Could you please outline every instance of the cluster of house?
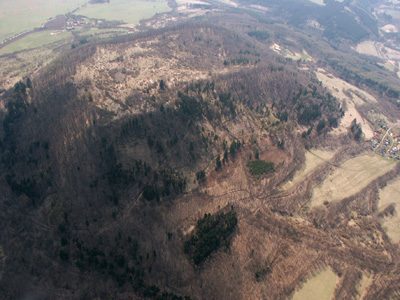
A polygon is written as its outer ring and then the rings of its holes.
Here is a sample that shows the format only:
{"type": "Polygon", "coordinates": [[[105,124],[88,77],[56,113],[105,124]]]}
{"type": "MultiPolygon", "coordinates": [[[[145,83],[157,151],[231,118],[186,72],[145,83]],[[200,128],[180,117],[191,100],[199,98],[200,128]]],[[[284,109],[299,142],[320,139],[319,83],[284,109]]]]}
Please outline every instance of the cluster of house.
{"type": "Polygon", "coordinates": [[[387,128],[386,126],[381,124],[381,128],[375,131],[374,132],[374,136],[371,140],[371,150],[380,154],[380,155],[400,161],[399,151],[400,149],[400,136],[395,133],[391,132],[385,136],[387,128]],[[382,140],[383,138],[384,136],[384,140],[382,140]]]}
{"type": "Polygon", "coordinates": [[[73,30],[77,28],[86,27],[97,26],[96,21],[91,21],[77,20],[69,19],[68,21],[67,19],[66,30],[73,30]]]}

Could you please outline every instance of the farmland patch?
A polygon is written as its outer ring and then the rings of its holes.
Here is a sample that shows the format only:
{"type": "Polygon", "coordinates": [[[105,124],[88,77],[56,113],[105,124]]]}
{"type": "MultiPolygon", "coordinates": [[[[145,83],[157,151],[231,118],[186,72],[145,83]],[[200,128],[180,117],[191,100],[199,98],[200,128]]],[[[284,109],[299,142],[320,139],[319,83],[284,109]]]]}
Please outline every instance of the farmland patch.
{"type": "Polygon", "coordinates": [[[335,289],[338,278],[336,274],[327,268],[320,272],[314,277],[310,278],[298,291],[296,291],[293,297],[293,300],[329,300],[333,294],[335,289]]]}
{"type": "Polygon", "coordinates": [[[395,163],[372,154],[360,156],[348,160],[338,167],[336,167],[326,179],[318,186],[314,190],[310,203],[310,207],[321,205],[326,201],[337,201],[355,194],[365,187],[375,179],[389,171],[395,166],[395,163]]]}
{"type": "Polygon", "coordinates": [[[305,155],[306,160],[302,168],[297,171],[294,176],[293,179],[286,183],[283,187],[284,190],[290,189],[294,185],[299,182],[308,174],[320,165],[328,161],[334,156],[335,152],[333,151],[328,151],[316,149],[312,149],[307,151],[305,155]]]}

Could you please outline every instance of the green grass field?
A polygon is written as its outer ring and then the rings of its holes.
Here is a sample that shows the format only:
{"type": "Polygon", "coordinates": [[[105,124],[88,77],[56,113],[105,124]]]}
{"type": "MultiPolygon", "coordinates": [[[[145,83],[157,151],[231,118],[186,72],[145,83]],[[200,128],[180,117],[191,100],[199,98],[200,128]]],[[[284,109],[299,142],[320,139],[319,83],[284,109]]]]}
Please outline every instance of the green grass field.
{"type": "Polygon", "coordinates": [[[296,291],[292,299],[295,300],[327,300],[331,299],[335,289],[337,281],[337,275],[328,268],[318,273],[315,277],[310,278],[298,291],[296,291]]]}
{"type": "Polygon", "coordinates": [[[79,7],[87,2],[87,0],[54,0],[50,1],[46,0],[20,0],[16,1],[12,0],[0,0],[0,41],[24,31],[36,28],[41,27],[42,23],[48,19],[64,13],[70,12],[79,7]]]}
{"type": "Polygon", "coordinates": [[[11,53],[18,51],[37,48],[41,46],[49,44],[70,38],[72,39],[72,33],[65,31],[39,31],[26,36],[8,45],[0,50],[0,55],[11,53]]]}
{"type": "Polygon", "coordinates": [[[132,0],[114,0],[108,3],[89,5],[85,8],[79,11],[79,14],[91,18],[122,21],[128,23],[136,23],[143,19],[149,18],[158,13],[169,11],[170,9],[168,6],[166,1],[159,0],[154,2],[150,1],[132,0]]]}

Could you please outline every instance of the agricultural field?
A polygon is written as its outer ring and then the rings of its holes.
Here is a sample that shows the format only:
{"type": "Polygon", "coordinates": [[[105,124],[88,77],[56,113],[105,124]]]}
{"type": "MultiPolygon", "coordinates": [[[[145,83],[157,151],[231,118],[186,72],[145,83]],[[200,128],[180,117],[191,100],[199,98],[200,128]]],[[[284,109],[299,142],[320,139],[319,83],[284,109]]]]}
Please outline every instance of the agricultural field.
{"type": "Polygon", "coordinates": [[[159,0],[154,2],[150,1],[146,1],[136,0],[132,1],[128,0],[114,0],[109,3],[97,4],[89,5],[85,8],[79,11],[79,14],[92,18],[110,20],[114,20],[121,21],[127,23],[136,23],[143,19],[149,18],[157,13],[166,12],[170,10],[168,6],[166,1],[159,0]]]}
{"type": "Polygon", "coordinates": [[[58,15],[70,12],[79,7],[87,2],[87,0],[54,0],[50,1],[44,0],[21,0],[17,1],[7,0],[2,0],[0,3],[0,41],[13,36],[24,31],[41,27],[42,25],[47,19],[52,18],[58,15]]]}
{"type": "Polygon", "coordinates": [[[314,277],[309,279],[298,291],[296,291],[292,299],[293,300],[327,300],[331,299],[335,289],[338,278],[336,274],[332,271],[327,268],[320,272],[314,277]]]}
{"type": "Polygon", "coordinates": [[[387,160],[372,154],[360,156],[348,160],[338,167],[318,186],[314,190],[313,196],[310,201],[310,206],[313,207],[321,205],[326,201],[337,201],[355,194],[368,185],[370,182],[389,171],[397,164],[392,161],[387,160]]]}
{"type": "Polygon", "coordinates": [[[0,50],[0,55],[12,53],[18,51],[30,49],[34,49],[40,47],[44,45],[50,44],[71,38],[73,38],[71,33],[67,31],[49,31],[39,31],[26,36],[6,46],[0,50]]]}
{"type": "Polygon", "coordinates": [[[289,189],[299,182],[308,174],[320,165],[328,161],[333,157],[335,153],[334,151],[329,151],[316,149],[312,149],[306,152],[305,157],[306,158],[305,163],[301,169],[296,172],[292,180],[288,182],[283,186],[283,190],[289,189]]]}
{"type": "Polygon", "coordinates": [[[312,0],[310,1],[320,5],[325,5],[324,2],[324,0],[312,0]]]}
{"type": "Polygon", "coordinates": [[[385,217],[383,223],[383,227],[387,230],[387,234],[394,244],[400,241],[400,211],[399,213],[400,205],[400,179],[399,177],[395,180],[388,184],[385,188],[380,191],[380,199],[378,207],[378,211],[382,211],[390,205],[394,205],[395,209],[395,212],[393,216],[389,215],[385,217]]]}

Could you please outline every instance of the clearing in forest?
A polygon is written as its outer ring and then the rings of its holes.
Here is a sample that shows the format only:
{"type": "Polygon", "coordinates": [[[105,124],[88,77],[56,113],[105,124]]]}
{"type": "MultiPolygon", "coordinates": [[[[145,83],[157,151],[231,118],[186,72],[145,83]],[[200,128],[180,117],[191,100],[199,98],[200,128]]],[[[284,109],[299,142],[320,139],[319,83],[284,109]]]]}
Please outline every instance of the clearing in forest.
{"type": "Polygon", "coordinates": [[[330,160],[334,156],[335,152],[333,151],[329,151],[317,149],[311,149],[305,153],[305,162],[301,169],[296,172],[292,180],[288,181],[284,186],[283,184],[283,190],[287,190],[294,186],[295,184],[299,182],[308,174],[320,165],[330,160]]]}
{"type": "Polygon", "coordinates": [[[331,299],[335,289],[338,278],[336,274],[328,268],[326,268],[320,272],[314,277],[310,278],[298,291],[296,291],[293,297],[293,300],[327,300],[331,299]]]}
{"type": "Polygon", "coordinates": [[[355,194],[365,187],[375,179],[383,175],[394,167],[396,163],[373,154],[366,155],[360,156],[348,160],[338,167],[318,186],[314,189],[312,197],[310,201],[310,206],[313,207],[321,205],[326,201],[337,201],[355,194]]]}
{"type": "Polygon", "coordinates": [[[377,56],[379,57],[375,46],[375,42],[373,41],[365,41],[358,44],[356,49],[359,53],[368,55],[377,56]]]}
{"type": "Polygon", "coordinates": [[[355,106],[367,103],[377,103],[377,100],[373,96],[366,92],[347,82],[328,73],[324,69],[319,69],[316,73],[317,78],[322,82],[323,86],[328,88],[334,97],[335,96],[341,102],[342,108],[344,105],[344,101],[346,109],[344,117],[340,121],[339,126],[332,132],[339,134],[346,133],[348,128],[354,119],[357,119],[357,123],[360,124],[366,139],[369,139],[373,137],[373,132],[370,125],[368,123],[360,114],[355,106]]]}
{"type": "Polygon", "coordinates": [[[363,299],[369,287],[372,283],[374,278],[373,279],[373,275],[363,273],[362,276],[360,283],[359,282],[358,292],[360,296],[358,299],[363,299]]]}
{"type": "Polygon", "coordinates": [[[396,243],[400,241],[400,212],[398,211],[400,208],[400,177],[397,177],[397,179],[388,184],[384,189],[380,190],[380,200],[378,206],[378,211],[382,211],[390,205],[394,205],[395,209],[393,216],[389,214],[389,215],[385,217],[383,222],[383,226],[386,230],[387,234],[393,243],[396,243]]]}
{"type": "Polygon", "coordinates": [[[357,105],[365,104],[365,102],[372,103],[377,103],[377,100],[373,96],[366,92],[351,84],[350,84],[343,80],[334,76],[323,69],[319,69],[316,73],[317,78],[322,82],[323,86],[327,87],[335,97],[342,101],[345,98],[349,98],[349,95],[344,92],[348,91],[351,92],[352,98],[351,98],[357,105]]]}

